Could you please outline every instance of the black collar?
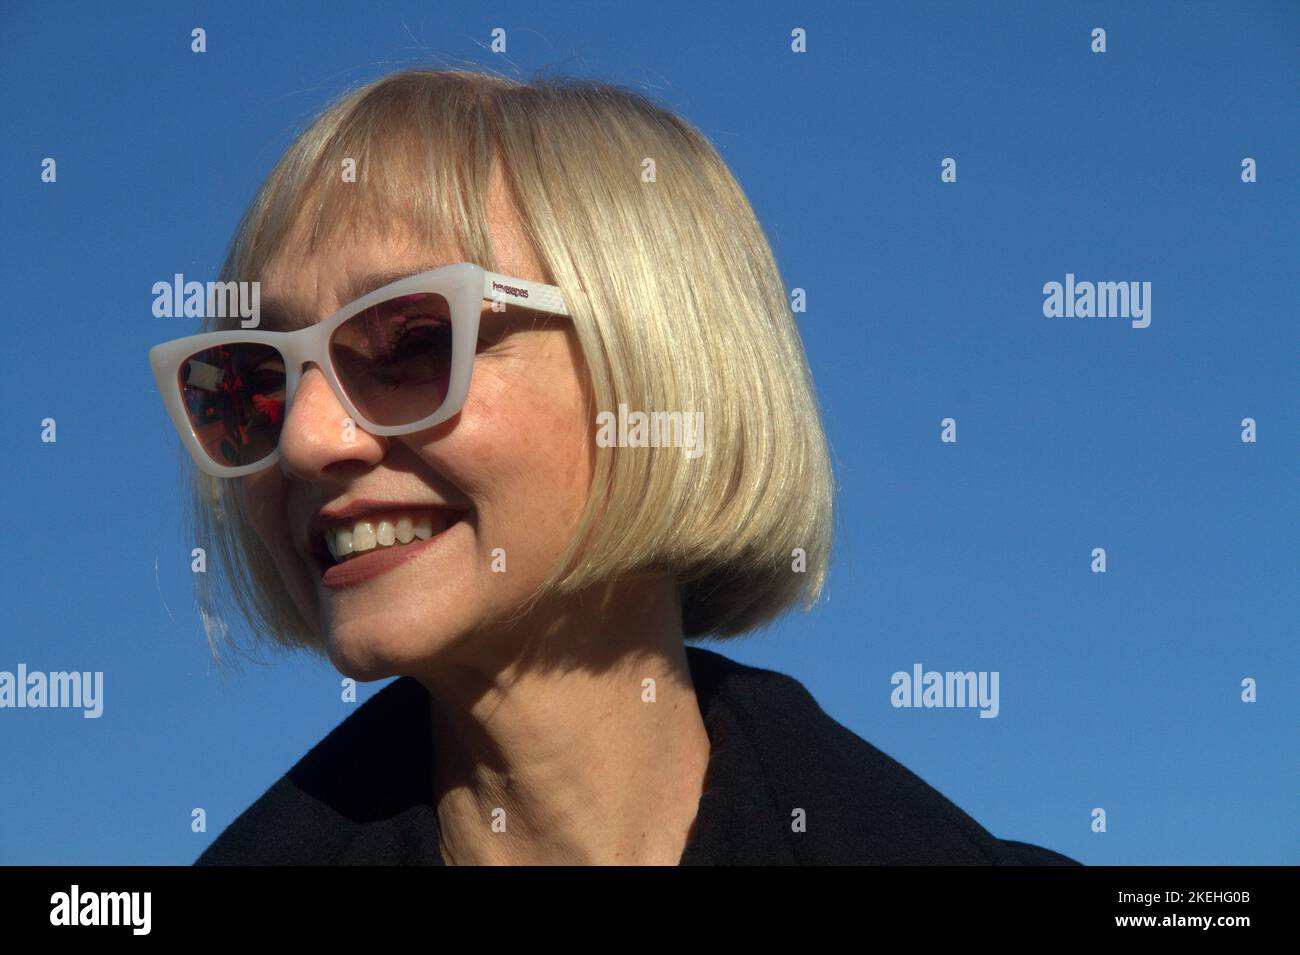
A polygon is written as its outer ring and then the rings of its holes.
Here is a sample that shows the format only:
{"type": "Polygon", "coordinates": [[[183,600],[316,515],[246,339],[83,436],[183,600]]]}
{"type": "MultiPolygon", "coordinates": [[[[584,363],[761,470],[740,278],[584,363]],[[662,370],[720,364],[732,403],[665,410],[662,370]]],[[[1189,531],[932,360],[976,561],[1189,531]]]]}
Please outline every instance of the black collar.
{"type": "MultiPolygon", "coordinates": [[[[682,865],[877,863],[1069,863],[1073,860],[1033,845],[999,840],[917,776],[825,713],[802,684],[788,675],[739,663],[703,647],[686,646],[687,659],[711,747],[706,790],[701,796],[694,832],[680,861],[682,865]]],[[[326,737],[221,834],[196,864],[442,864],[432,789],[432,750],[428,693],[418,681],[405,676],[379,691],[326,737]]]]}

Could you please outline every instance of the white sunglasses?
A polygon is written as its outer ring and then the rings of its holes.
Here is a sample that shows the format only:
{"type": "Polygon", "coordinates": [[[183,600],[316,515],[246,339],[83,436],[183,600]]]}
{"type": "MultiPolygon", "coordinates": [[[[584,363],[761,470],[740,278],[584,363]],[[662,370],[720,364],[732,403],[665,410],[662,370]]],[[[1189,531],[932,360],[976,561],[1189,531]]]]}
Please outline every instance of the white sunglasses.
{"type": "Polygon", "coordinates": [[[182,441],[200,469],[215,477],[232,478],[257,472],[278,462],[280,430],[306,363],[316,363],[349,417],[368,433],[386,436],[405,435],[438,425],[459,412],[468,393],[483,301],[502,302],[554,315],[568,316],[559,288],[490,272],[473,263],[461,263],[403,278],[356,299],[321,322],[293,331],[227,330],[189,336],[153,346],[148,355],[161,396],[182,441]]]}

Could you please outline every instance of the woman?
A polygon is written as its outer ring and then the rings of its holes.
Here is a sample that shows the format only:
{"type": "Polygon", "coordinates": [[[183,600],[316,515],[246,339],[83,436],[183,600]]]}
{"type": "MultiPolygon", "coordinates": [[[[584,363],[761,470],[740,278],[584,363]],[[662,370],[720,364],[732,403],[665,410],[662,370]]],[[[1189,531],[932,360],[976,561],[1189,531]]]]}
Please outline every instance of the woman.
{"type": "Polygon", "coordinates": [[[801,345],[769,247],[745,197],[713,148],[691,126],[635,94],[591,81],[520,84],[486,73],[410,71],[383,78],[335,103],[288,150],[259,192],[233,239],[221,279],[262,283],[258,328],[210,321],[211,333],[153,349],[159,388],[196,463],[198,530],[255,633],[324,654],[343,675],[365,681],[401,676],[345,721],[220,835],[199,863],[571,863],[1070,862],[1046,849],[998,840],[926,784],[825,714],[797,681],[683,642],[742,635],[821,593],[830,551],[833,488],[826,446],[801,345]]]}

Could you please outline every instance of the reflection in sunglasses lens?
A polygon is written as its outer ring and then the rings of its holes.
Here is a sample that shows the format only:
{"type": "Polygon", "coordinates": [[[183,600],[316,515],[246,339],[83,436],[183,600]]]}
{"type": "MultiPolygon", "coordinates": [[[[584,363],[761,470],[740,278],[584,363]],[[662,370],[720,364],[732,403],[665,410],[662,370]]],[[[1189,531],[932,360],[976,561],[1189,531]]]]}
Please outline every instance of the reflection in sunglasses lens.
{"type": "Polygon", "coordinates": [[[452,330],[450,306],[440,293],[419,293],[388,300],[364,311],[343,323],[334,333],[329,344],[332,363],[344,390],[362,415],[380,425],[392,426],[409,424],[435,413],[448,392],[452,352],[452,330]]]}
{"type": "Polygon", "coordinates": [[[235,343],[208,349],[194,354],[181,364],[178,376],[184,406],[198,441],[208,455],[219,464],[233,467],[256,463],[274,452],[277,446],[285,411],[285,367],[279,352],[271,346],[255,343],[235,343]]]}

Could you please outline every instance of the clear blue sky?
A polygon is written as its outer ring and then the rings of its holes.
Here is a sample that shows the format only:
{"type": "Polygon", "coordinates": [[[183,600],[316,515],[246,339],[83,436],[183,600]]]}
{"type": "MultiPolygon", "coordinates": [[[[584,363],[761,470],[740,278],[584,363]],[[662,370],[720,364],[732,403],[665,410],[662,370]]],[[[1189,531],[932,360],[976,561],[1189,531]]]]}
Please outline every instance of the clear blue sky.
{"type": "Polygon", "coordinates": [[[343,89],[436,54],[529,76],[543,68],[635,85],[679,111],[717,144],[764,222],[788,285],[807,289],[808,311],[799,317],[835,454],[844,515],[825,605],[721,651],[798,677],[830,714],[911,768],[999,836],[1044,844],[1088,863],[1298,863],[1297,306],[1300,301],[1300,3],[1220,3],[760,4],[384,3],[278,3],[0,4],[0,257],[4,278],[5,503],[15,549],[4,571],[0,670],[104,670],[105,715],[94,721],[67,710],[0,710],[0,863],[186,863],[347,713],[330,666],[290,656],[224,680],[214,671],[194,609],[177,466],[179,451],[146,365],[151,344],[194,331],[194,320],[153,318],[151,285],[176,273],[210,279],[245,203],[297,129],[343,89]],[[891,674],[920,662],[928,669],[998,671],[1001,713],[891,707],[891,674]],[[1069,273],[1081,280],[1152,282],[1152,323],[1044,317],[1042,286],[1069,273]],[[487,52],[490,29],[508,29],[509,59],[487,52]],[[190,833],[191,807],[207,807],[208,833],[190,833]],[[191,27],[207,28],[208,53],[190,53],[191,27]],[[940,420],[958,420],[957,445],[939,442],[940,420]],[[42,158],[57,158],[58,183],[40,183],[42,158]],[[1090,573],[1092,548],[1107,548],[1108,573],[1090,573]],[[794,26],[807,29],[808,53],[789,52],[794,26]],[[1107,53],[1090,53],[1090,30],[1107,29],[1107,53]],[[1258,420],[1258,443],[1240,441],[1242,418],[1258,420]],[[57,444],[39,440],[44,417],[57,419],[57,444]],[[957,159],[957,183],[939,181],[944,157],[957,159]],[[1239,700],[1245,677],[1258,680],[1258,703],[1239,700]],[[1258,182],[1241,182],[1242,158],[1258,161],[1258,182]],[[1093,808],[1106,809],[1108,832],[1089,831],[1093,808]]]}

